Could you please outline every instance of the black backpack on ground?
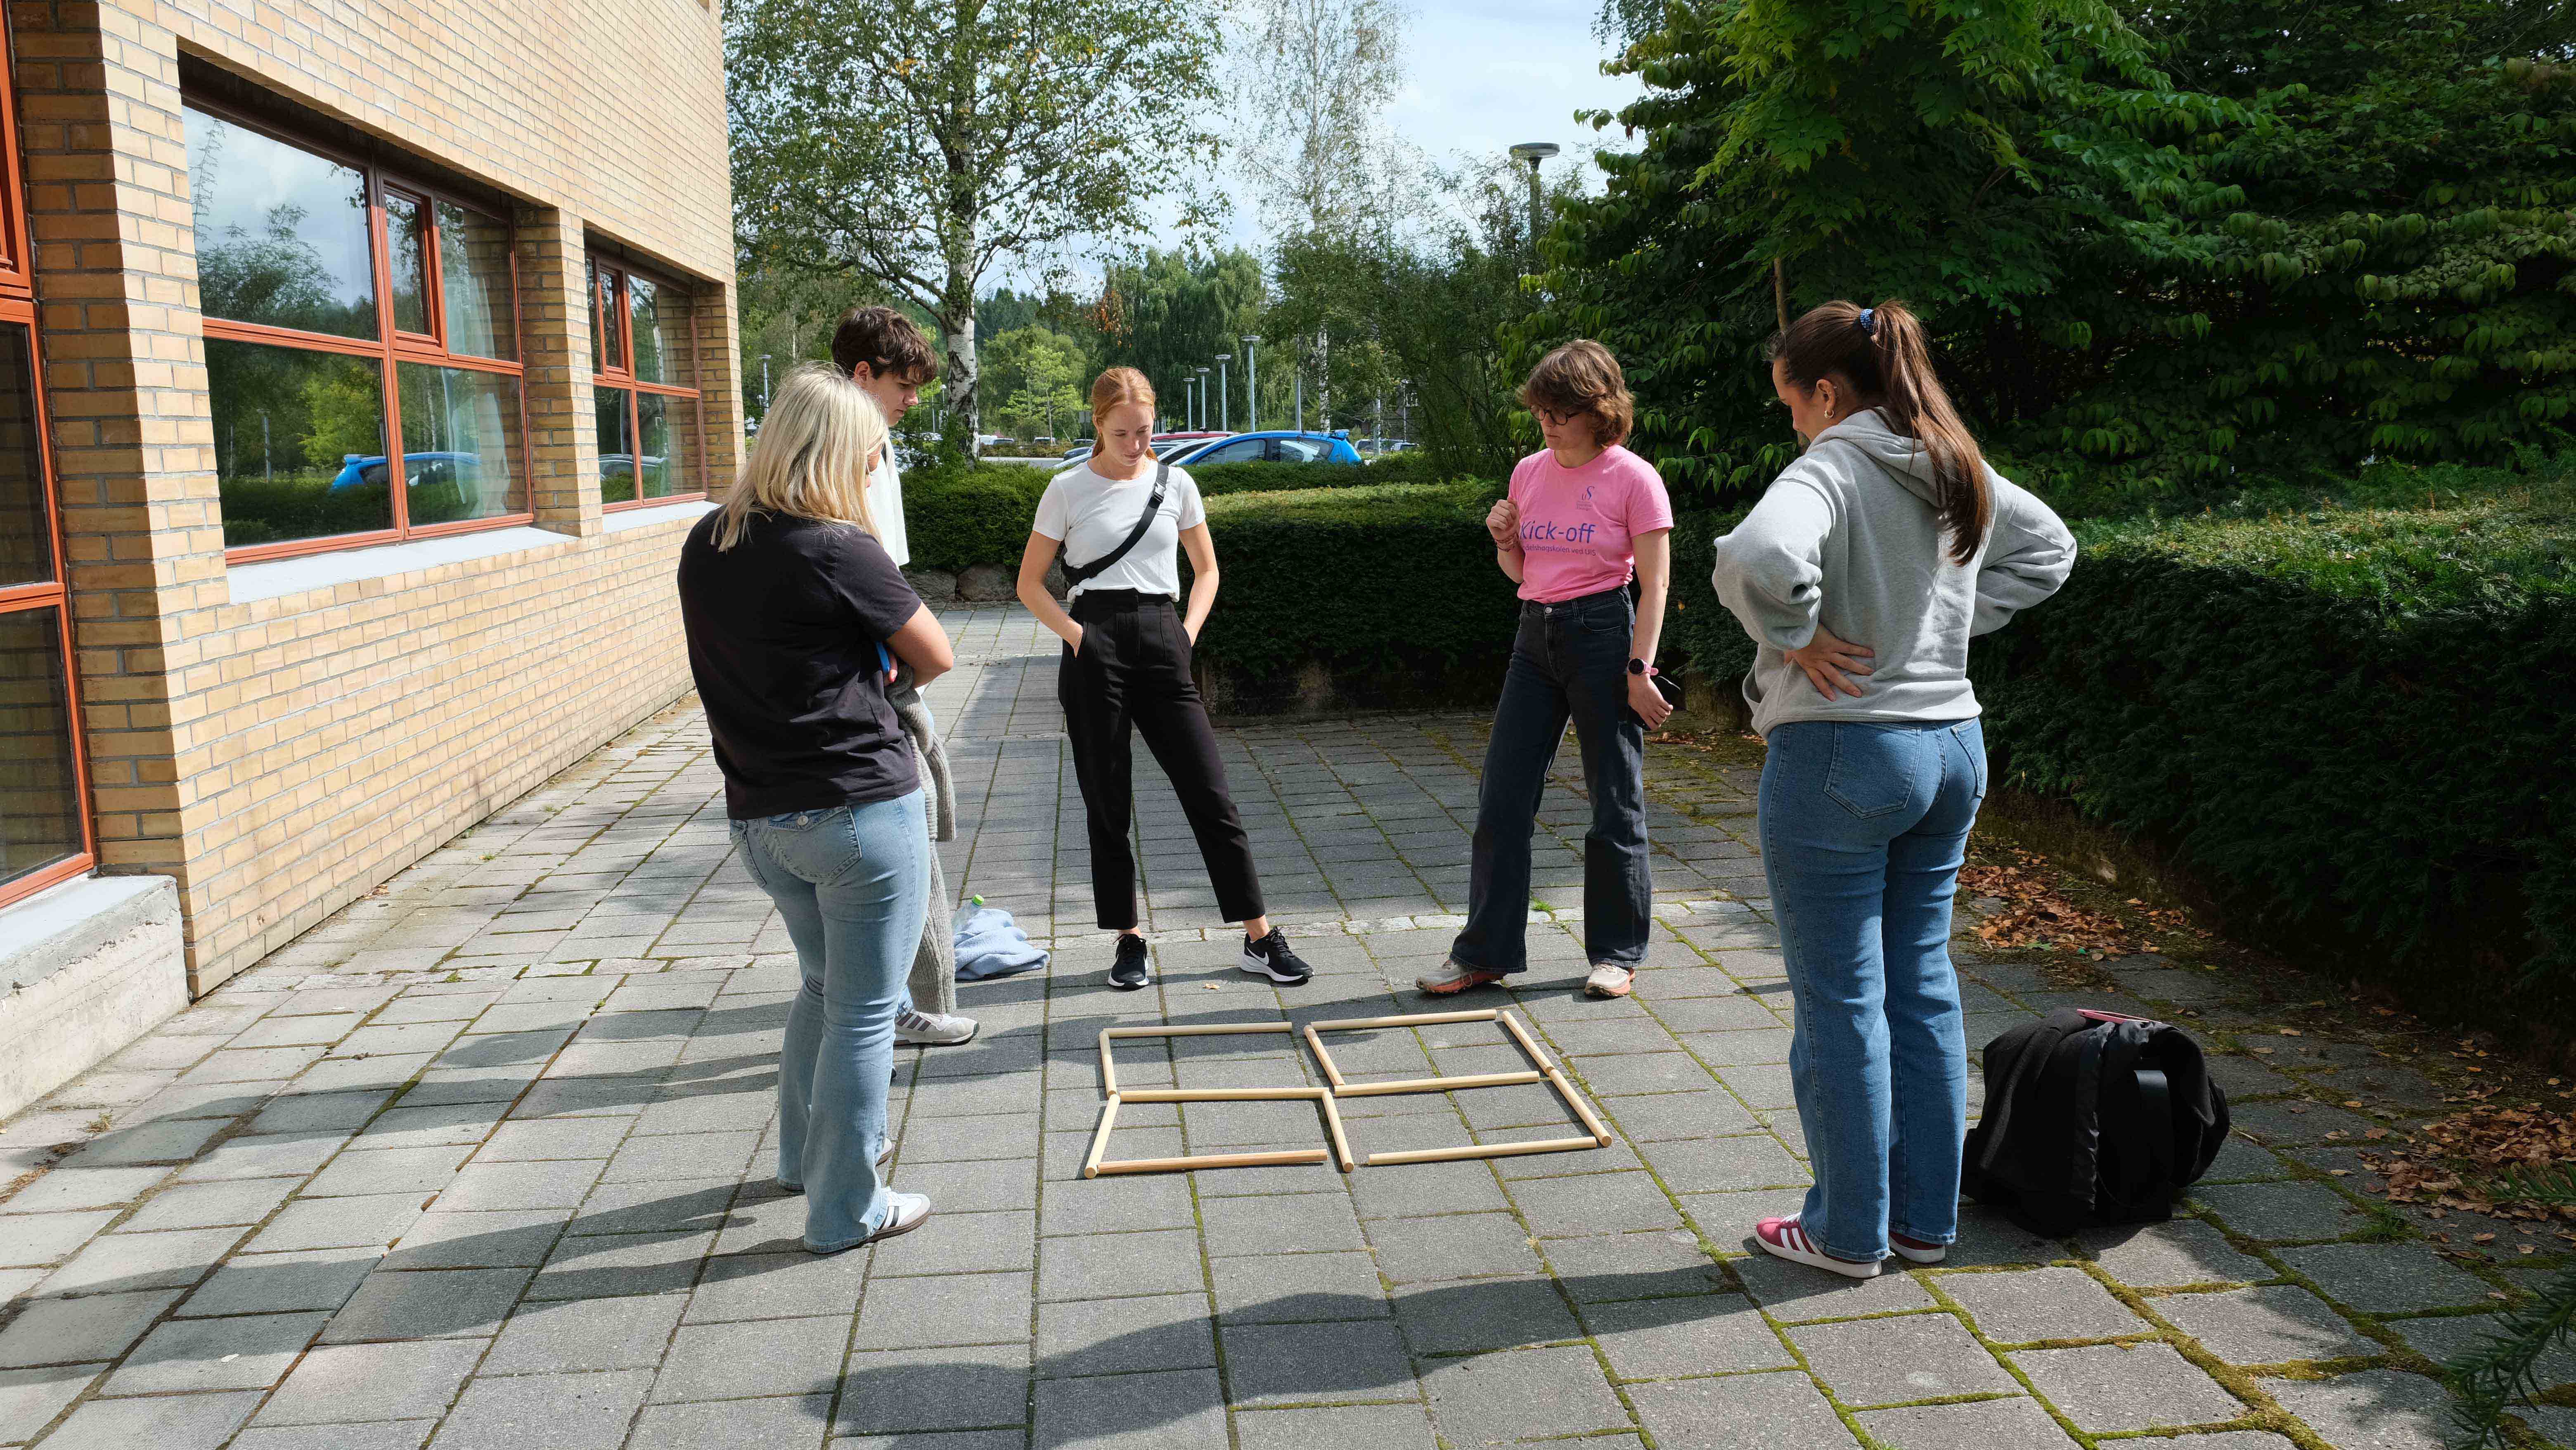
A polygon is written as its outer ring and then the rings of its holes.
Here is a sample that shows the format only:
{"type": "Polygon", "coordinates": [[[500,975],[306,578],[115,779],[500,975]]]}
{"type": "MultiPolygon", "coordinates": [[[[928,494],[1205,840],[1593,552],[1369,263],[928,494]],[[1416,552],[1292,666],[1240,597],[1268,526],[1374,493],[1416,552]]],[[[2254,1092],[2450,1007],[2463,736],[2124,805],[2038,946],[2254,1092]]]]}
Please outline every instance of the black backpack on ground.
{"type": "Polygon", "coordinates": [[[2231,1122],[2224,1091],[2207,1076],[2200,1048],[2187,1033],[2168,1023],[2062,1007],[2040,1020],[2004,1031],[1984,1048],[1985,1111],[1966,1139],[1963,1190],[1978,1202],[1997,1208],[2022,1227],[2045,1237],[2063,1237],[2084,1226],[2167,1220],[2178,1193],[2205,1174],[2226,1140],[2231,1122]]]}

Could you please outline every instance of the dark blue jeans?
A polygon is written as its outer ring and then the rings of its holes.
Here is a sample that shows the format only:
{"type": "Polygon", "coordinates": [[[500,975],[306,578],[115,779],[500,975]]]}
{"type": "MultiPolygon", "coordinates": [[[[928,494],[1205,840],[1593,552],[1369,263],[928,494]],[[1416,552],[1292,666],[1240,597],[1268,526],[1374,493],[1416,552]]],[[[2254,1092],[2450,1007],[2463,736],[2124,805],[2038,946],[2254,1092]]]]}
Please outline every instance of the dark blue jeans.
{"type": "Polygon", "coordinates": [[[1576,731],[1594,818],[1585,839],[1584,937],[1588,961],[1634,968],[1644,957],[1652,894],[1643,785],[1643,721],[1627,705],[1627,675],[1633,631],[1633,604],[1624,588],[1553,604],[1525,602],[1485,758],[1473,844],[1468,921],[1451,948],[1452,959],[1475,969],[1509,974],[1524,971],[1534,825],[1547,777],[1569,719],[1576,731]]]}

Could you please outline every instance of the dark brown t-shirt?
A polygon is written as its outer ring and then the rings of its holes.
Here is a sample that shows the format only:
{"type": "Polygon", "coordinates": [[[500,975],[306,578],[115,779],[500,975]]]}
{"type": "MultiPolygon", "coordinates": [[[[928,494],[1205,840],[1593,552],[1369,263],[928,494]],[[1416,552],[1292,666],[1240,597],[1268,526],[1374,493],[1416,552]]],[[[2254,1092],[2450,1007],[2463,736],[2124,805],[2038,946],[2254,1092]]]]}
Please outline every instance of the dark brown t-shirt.
{"type": "Polygon", "coordinates": [[[857,526],[775,515],[754,515],[734,549],[719,552],[712,541],[721,513],[709,513],[693,529],[680,554],[678,587],[691,667],[726,783],[728,816],[745,819],[895,799],[920,787],[914,753],[886,696],[877,646],[917,613],[922,603],[878,541],[857,526]]]}

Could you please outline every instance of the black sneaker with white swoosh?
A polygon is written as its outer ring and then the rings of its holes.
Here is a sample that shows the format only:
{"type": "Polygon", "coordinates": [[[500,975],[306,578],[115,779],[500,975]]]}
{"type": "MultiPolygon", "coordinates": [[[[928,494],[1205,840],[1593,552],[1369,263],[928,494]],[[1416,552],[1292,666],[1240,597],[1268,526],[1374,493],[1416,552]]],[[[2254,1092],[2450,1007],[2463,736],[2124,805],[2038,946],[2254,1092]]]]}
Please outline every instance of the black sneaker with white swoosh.
{"type": "Polygon", "coordinates": [[[1312,977],[1312,969],[1291,950],[1283,931],[1275,927],[1265,936],[1258,939],[1246,938],[1240,963],[1241,970],[1265,976],[1276,983],[1299,986],[1312,977]]]}

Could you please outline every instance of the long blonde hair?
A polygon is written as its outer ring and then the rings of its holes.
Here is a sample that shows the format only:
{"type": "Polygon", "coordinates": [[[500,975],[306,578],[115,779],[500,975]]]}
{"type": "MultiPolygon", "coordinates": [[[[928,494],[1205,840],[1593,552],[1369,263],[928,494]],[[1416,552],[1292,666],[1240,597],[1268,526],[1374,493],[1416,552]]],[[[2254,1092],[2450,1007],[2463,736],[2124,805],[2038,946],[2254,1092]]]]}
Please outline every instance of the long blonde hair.
{"type": "Polygon", "coordinates": [[[746,467],[721,506],[713,542],[720,552],[739,544],[753,513],[768,513],[856,525],[873,536],[877,533],[867,502],[865,486],[872,457],[890,444],[887,424],[876,402],[848,375],[827,363],[807,362],[790,369],[767,413],[746,467]]]}

